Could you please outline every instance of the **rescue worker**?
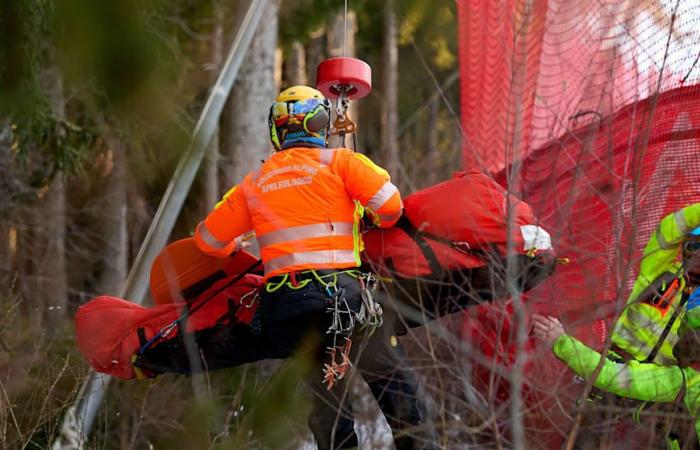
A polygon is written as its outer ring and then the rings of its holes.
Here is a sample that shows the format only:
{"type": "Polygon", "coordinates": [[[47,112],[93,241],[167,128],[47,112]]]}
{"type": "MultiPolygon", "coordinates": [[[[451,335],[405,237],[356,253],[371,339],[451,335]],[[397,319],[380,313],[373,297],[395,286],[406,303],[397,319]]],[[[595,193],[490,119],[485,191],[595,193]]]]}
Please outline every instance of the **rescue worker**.
{"type": "MultiPolygon", "coordinates": [[[[687,329],[700,330],[700,276],[700,229],[697,225],[700,221],[700,202],[671,214],[665,217],[645,248],[639,274],[627,305],[616,325],[612,340],[613,346],[605,363],[611,367],[627,362],[638,373],[647,373],[662,362],[664,366],[676,366],[679,348],[683,354],[689,343],[696,346],[700,343],[694,339],[700,336],[700,331],[695,331],[687,338],[678,339],[687,329]],[[696,225],[694,229],[688,232],[688,224],[696,225]],[[640,365],[640,363],[656,363],[652,365],[640,365]]],[[[600,435],[596,433],[588,433],[577,441],[580,447],[597,446],[600,435]]],[[[558,327],[553,321],[536,315],[535,322],[535,332],[558,327]]],[[[578,373],[582,363],[571,360],[573,353],[557,351],[555,345],[555,353],[578,373]]],[[[642,398],[637,394],[624,395],[618,393],[618,388],[608,389],[605,381],[596,382],[595,387],[622,396],[651,401],[667,401],[642,398]]],[[[601,421],[596,411],[591,411],[583,420],[584,426],[594,426],[601,421]]],[[[654,373],[650,388],[658,385],[665,373],[673,373],[678,368],[665,372],[661,370],[654,373]]],[[[581,345],[574,343],[564,347],[577,350],[581,345]]],[[[697,405],[689,410],[695,415],[697,405]]]]}
{"type": "Polygon", "coordinates": [[[378,332],[365,343],[353,325],[373,326],[381,319],[368,289],[373,277],[358,270],[362,245],[360,228],[364,213],[379,227],[390,227],[401,217],[402,203],[398,189],[392,184],[388,173],[363,155],[344,148],[326,148],[330,127],[330,104],[319,91],[305,86],[294,86],[281,92],[271,107],[269,118],[270,136],[276,152],[257,170],[249,173],[239,185],[233,187],[197,227],[195,237],[200,250],[223,258],[240,248],[245,234],[254,230],[265,269],[265,284],[261,293],[263,332],[272,353],[267,357],[286,358],[297,352],[312,354],[315,367],[307,383],[315,394],[309,423],[319,449],[335,448],[339,445],[357,446],[356,436],[347,437],[347,425],[339,437],[333,434],[339,420],[352,426],[352,418],[345,402],[342,379],[351,359],[357,358],[356,366],[371,385],[374,378],[390,379],[399,392],[386,392],[384,411],[395,435],[397,448],[418,448],[420,443],[406,435],[405,429],[421,426],[424,414],[422,403],[416,394],[417,382],[414,373],[403,363],[400,346],[378,332]]]}
{"type": "MultiPolygon", "coordinates": [[[[700,233],[700,203],[696,203],[664,217],[644,249],[639,273],[625,307],[615,326],[612,339],[612,350],[625,360],[632,359],[639,361],[654,362],[665,365],[675,364],[675,358],[672,350],[678,340],[679,331],[684,312],[684,294],[687,290],[689,280],[687,274],[688,253],[686,248],[679,261],[679,251],[690,230],[695,230],[688,236],[693,237],[700,233]]],[[[686,247],[694,241],[686,242],[686,247]]]]}
{"type": "MultiPolygon", "coordinates": [[[[533,315],[533,333],[551,349],[556,356],[578,375],[585,379],[591,379],[603,357],[603,366],[593,382],[594,387],[618,396],[648,402],[671,403],[677,405],[683,404],[695,421],[694,425],[696,436],[700,436],[700,372],[689,366],[700,362],[700,330],[692,328],[681,337],[673,351],[679,365],[665,366],[633,360],[625,362],[617,362],[602,355],[566,333],[560,321],[556,318],[549,316],[533,315]]],[[[688,306],[688,313],[700,311],[700,289],[695,289],[688,306]]],[[[683,436],[670,434],[665,436],[667,449],[681,449],[680,440],[683,436]]],[[[687,324],[692,327],[700,327],[700,314],[696,314],[695,322],[687,324]]]]}

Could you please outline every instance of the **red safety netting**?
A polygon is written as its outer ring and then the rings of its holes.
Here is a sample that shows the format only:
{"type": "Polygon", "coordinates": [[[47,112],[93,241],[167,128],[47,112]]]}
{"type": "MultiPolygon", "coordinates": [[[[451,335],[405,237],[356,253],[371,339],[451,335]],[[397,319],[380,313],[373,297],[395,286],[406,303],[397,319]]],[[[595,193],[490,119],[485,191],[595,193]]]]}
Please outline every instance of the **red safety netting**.
{"type": "Polygon", "coordinates": [[[657,92],[678,86],[682,80],[688,85],[698,79],[700,68],[696,67],[698,51],[700,4],[696,2],[659,1],[579,0],[457,0],[461,89],[461,110],[464,133],[464,167],[478,166],[490,172],[501,170],[507,162],[519,158],[567,131],[657,92]]]}
{"type": "MultiPolygon", "coordinates": [[[[700,71],[700,3],[668,1],[509,0],[501,2],[485,0],[458,0],[462,116],[465,167],[478,167],[494,176],[529,204],[551,234],[558,255],[571,258],[571,263],[558,269],[555,275],[527,295],[528,312],[540,311],[561,317],[570,332],[592,345],[600,348],[637,275],[640,252],[663,215],[700,200],[700,85],[696,85],[700,71]]],[[[573,376],[544,349],[536,349],[532,341],[525,346],[531,356],[525,372],[526,425],[542,448],[557,446],[570,429],[574,400],[581,389],[573,384],[573,376]]],[[[515,357],[512,308],[496,305],[477,308],[464,320],[463,336],[488,357],[510,368],[515,357]]],[[[474,382],[493,388],[494,372],[477,365],[474,382]]],[[[501,378],[497,398],[508,399],[508,380],[501,378]]]]}
{"type": "MultiPolygon", "coordinates": [[[[558,269],[555,275],[529,293],[530,309],[560,317],[570,332],[594,347],[602,347],[615,315],[624,304],[637,274],[641,251],[662,217],[689,204],[700,201],[700,84],[676,89],[626,107],[610,117],[571,132],[532,153],[523,161],[517,176],[521,197],[531,205],[543,224],[552,234],[554,246],[559,255],[571,258],[571,263],[558,269]]],[[[572,377],[544,348],[526,374],[531,389],[552,400],[561,392],[571,387],[572,377]],[[552,392],[550,387],[555,379],[562,390],[552,392]]],[[[493,331],[480,327],[476,335],[486,353],[497,354],[492,342],[497,339],[501,346],[501,353],[512,356],[514,350],[510,336],[497,337],[493,331]]],[[[478,314],[487,317],[494,314],[493,308],[484,307],[478,314]]],[[[548,420],[565,424],[565,416],[548,416],[548,420]]],[[[508,171],[502,171],[497,178],[505,183],[508,171]]]]}

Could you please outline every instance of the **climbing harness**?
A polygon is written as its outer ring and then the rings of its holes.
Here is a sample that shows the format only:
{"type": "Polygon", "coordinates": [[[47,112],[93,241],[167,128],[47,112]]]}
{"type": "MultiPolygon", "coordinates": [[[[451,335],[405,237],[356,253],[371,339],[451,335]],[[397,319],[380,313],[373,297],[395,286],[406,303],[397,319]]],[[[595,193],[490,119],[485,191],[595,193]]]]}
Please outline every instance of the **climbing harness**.
{"type": "Polygon", "coordinates": [[[370,335],[379,327],[383,325],[383,310],[379,302],[375,300],[374,295],[378,288],[378,279],[375,274],[367,272],[362,274],[358,277],[361,287],[362,304],[360,311],[357,315],[357,322],[361,325],[362,329],[367,329],[370,335]]]}
{"type": "Polygon", "coordinates": [[[672,329],[675,323],[684,312],[684,308],[688,298],[688,293],[682,286],[681,278],[676,278],[671,284],[661,297],[658,305],[652,305],[661,311],[665,314],[672,305],[679,291],[681,292],[680,300],[677,306],[674,307],[671,317],[666,324],[656,343],[644,362],[652,362],[657,355],[672,329]]]}
{"type": "Polygon", "coordinates": [[[305,287],[314,280],[325,293],[328,300],[326,310],[331,317],[331,323],[326,332],[329,337],[329,344],[326,349],[328,360],[323,366],[323,380],[328,390],[332,389],[345,375],[352,366],[350,358],[350,351],[352,347],[352,336],[360,332],[367,337],[371,336],[377,328],[383,324],[383,311],[381,306],[374,297],[379,283],[376,274],[363,272],[356,269],[350,269],[325,273],[315,270],[310,270],[302,272],[292,272],[281,275],[276,279],[269,280],[264,289],[269,293],[274,293],[284,286],[289,289],[297,290],[305,287]],[[361,302],[357,310],[353,310],[346,297],[346,289],[339,287],[338,278],[342,274],[356,279],[360,286],[361,302]]]}
{"type": "Polygon", "coordinates": [[[332,316],[331,324],[325,334],[331,335],[331,343],[326,350],[329,360],[323,367],[323,380],[327,390],[331,390],[337,382],[344,378],[347,372],[353,366],[350,357],[350,351],[352,347],[352,337],[357,331],[364,333],[368,338],[383,322],[383,311],[380,304],[374,299],[374,293],[377,289],[378,281],[374,274],[355,271],[346,271],[349,275],[355,277],[360,284],[362,301],[358,311],[353,311],[346,298],[344,288],[338,288],[337,281],[337,274],[333,274],[333,280],[325,284],[326,293],[331,301],[326,311],[332,316]]]}

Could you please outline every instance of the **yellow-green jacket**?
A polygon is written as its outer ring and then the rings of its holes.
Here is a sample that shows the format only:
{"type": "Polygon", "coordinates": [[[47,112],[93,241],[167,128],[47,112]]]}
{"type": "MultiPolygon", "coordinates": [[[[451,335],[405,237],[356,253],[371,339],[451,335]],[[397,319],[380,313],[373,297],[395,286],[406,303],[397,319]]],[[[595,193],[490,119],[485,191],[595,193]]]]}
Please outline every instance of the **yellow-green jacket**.
{"type": "Polygon", "coordinates": [[[666,365],[675,364],[675,360],[672,350],[678,339],[678,334],[684,313],[681,300],[685,284],[679,256],[681,244],[688,232],[700,225],[700,202],[665,216],[645,247],[639,273],[625,308],[617,322],[613,334],[612,342],[639,361],[651,361],[666,365]],[[667,334],[652,359],[650,356],[667,326],[673,320],[667,334]]]}
{"type": "MultiPolygon", "coordinates": [[[[695,419],[695,432],[700,436],[700,422],[698,418],[700,407],[700,372],[690,368],[681,368],[677,366],[662,366],[651,363],[642,363],[638,361],[630,361],[620,364],[604,357],[604,364],[598,376],[593,383],[595,387],[623,397],[652,402],[669,403],[675,402],[685,384],[685,391],[682,401],[690,413],[695,419]]],[[[557,357],[583,378],[590,378],[601,358],[603,356],[571,336],[563,335],[558,338],[554,345],[553,350],[557,357]]]]}

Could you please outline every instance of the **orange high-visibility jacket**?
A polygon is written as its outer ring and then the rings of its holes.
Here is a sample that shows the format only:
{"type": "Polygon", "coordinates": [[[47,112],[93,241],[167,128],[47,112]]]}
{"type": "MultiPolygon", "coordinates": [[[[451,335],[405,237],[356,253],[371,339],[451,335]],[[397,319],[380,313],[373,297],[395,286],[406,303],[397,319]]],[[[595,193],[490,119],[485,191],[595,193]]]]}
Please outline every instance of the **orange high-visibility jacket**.
{"type": "Polygon", "coordinates": [[[277,152],[257,171],[248,174],[240,184],[231,189],[197,228],[195,236],[199,248],[206,253],[223,257],[230,255],[247,232],[254,230],[260,247],[266,278],[293,271],[316,269],[337,269],[360,266],[361,237],[358,225],[365,208],[375,224],[381,227],[391,227],[401,215],[402,203],[398,189],[392,184],[388,173],[363,155],[344,148],[332,149],[306,148],[298,147],[277,152]]]}

